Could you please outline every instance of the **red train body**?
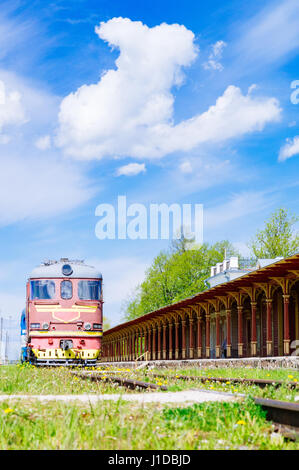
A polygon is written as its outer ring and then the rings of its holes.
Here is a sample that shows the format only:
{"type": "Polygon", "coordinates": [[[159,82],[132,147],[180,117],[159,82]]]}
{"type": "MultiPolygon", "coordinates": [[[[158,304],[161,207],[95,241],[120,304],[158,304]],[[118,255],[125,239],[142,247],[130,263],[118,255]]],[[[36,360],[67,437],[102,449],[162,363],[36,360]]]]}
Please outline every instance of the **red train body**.
{"type": "Polygon", "coordinates": [[[34,269],[27,282],[26,320],[27,330],[27,360],[37,365],[94,365],[100,356],[103,317],[102,276],[95,268],[87,265],[82,261],[72,261],[65,258],[58,261],[49,261],[34,269]]]}

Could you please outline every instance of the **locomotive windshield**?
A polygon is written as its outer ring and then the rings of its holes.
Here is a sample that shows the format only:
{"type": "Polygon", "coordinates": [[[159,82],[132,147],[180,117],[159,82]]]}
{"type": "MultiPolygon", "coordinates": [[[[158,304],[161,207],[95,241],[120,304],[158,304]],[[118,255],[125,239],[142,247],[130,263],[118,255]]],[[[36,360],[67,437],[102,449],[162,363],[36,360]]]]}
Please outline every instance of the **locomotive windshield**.
{"type": "Polygon", "coordinates": [[[50,280],[37,280],[35,281],[30,281],[30,296],[31,300],[46,299],[53,299],[55,296],[55,282],[50,280]]]}
{"type": "Polygon", "coordinates": [[[100,281],[96,280],[87,280],[85,281],[79,281],[78,284],[78,295],[79,299],[84,300],[100,300],[101,292],[101,285],[100,281]]]}
{"type": "Polygon", "coordinates": [[[67,280],[66,280],[61,282],[61,298],[66,300],[72,298],[73,294],[72,282],[67,280]]]}

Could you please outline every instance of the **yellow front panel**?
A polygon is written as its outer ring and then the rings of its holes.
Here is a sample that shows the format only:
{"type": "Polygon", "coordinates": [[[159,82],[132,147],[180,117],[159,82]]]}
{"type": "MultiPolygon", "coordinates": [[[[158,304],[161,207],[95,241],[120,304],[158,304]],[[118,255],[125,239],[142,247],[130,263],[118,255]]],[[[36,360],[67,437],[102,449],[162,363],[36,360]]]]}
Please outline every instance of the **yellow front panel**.
{"type": "Polygon", "coordinates": [[[41,359],[97,359],[100,353],[100,350],[94,349],[75,350],[73,349],[68,350],[56,349],[47,349],[41,351],[37,349],[32,349],[33,352],[36,358],[41,359]]]}

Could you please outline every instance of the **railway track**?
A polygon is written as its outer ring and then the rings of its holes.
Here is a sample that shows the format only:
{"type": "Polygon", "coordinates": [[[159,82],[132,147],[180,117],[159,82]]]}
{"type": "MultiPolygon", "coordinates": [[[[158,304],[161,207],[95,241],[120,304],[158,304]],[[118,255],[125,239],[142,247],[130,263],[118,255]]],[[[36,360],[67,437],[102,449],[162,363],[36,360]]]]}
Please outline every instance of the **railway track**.
{"type": "MultiPolygon", "coordinates": [[[[288,439],[295,440],[299,440],[299,404],[295,403],[254,397],[255,404],[261,407],[266,413],[266,419],[274,424],[274,430],[278,432],[288,439]]],[[[156,374],[151,374],[152,377],[166,378],[171,379],[191,380],[205,382],[238,383],[252,385],[256,385],[263,388],[267,386],[272,386],[276,388],[285,385],[293,389],[299,387],[298,382],[291,382],[277,381],[262,379],[227,378],[219,377],[179,376],[172,376],[156,374]]]]}
{"type": "Polygon", "coordinates": [[[212,377],[204,376],[186,376],[182,375],[178,376],[174,376],[155,374],[151,374],[148,376],[159,378],[169,379],[176,380],[189,380],[205,382],[236,383],[252,385],[256,385],[262,388],[268,386],[272,386],[276,388],[285,385],[293,389],[298,388],[299,390],[299,383],[295,382],[288,382],[277,380],[257,379],[235,378],[212,377]]]}
{"type": "Polygon", "coordinates": [[[266,419],[273,422],[275,429],[281,433],[285,437],[289,439],[295,440],[299,440],[299,405],[296,403],[267,399],[259,398],[254,398],[255,404],[260,406],[266,413],[266,419]]]}
{"type": "MultiPolygon", "coordinates": [[[[294,441],[299,439],[299,404],[255,397],[253,399],[256,405],[260,406],[266,413],[266,419],[274,424],[274,430],[280,433],[283,437],[294,441]]],[[[73,374],[83,379],[87,379],[97,381],[113,382],[131,389],[150,389],[167,391],[169,389],[164,385],[158,385],[153,383],[116,376],[115,375],[103,376],[105,372],[99,373],[82,372],[84,373],[73,372],[73,374]]],[[[270,385],[278,387],[286,383],[282,381],[276,381],[257,379],[233,379],[214,377],[200,377],[180,376],[179,378],[184,380],[196,380],[200,379],[203,382],[213,379],[215,381],[226,382],[228,381],[242,383],[255,384],[263,387],[270,385]]],[[[178,377],[174,376],[168,376],[156,374],[152,374],[153,377],[166,378],[170,379],[173,378],[177,379],[178,377]]],[[[287,385],[298,387],[298,384],[295,382],[287,385]]]]}
{"type": "Polygon", "coordinates": [[[136,380],[131,379],[123,377],[120,377],[112,375],[106,376],[106,377],[99,373],[81,373],[73,372],[73,374],[83,379],[88,379],[94,381],[98,381],[113,382],[131,389],[137,389],[135,388],[144,389],[150,389],[166,391],[169,389],[163,385],[158,385],[153,383],[136,380]]]}

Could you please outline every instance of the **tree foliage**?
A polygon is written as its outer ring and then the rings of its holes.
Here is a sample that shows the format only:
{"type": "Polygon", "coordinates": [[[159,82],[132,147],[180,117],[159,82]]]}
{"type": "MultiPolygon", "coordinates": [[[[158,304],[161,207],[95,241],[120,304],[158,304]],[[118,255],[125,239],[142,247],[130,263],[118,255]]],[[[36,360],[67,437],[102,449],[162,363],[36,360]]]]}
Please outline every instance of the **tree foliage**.
{"type": "Polygon", "coordinates": [[[110,321],[108,320],[106,316],[103,316],[103,331],[106,331],[110,329],[111,327],[110,321]]]}
{"type": "Polygon", "coordinates": [[[190,250],[186,249],[186,244],[190,242],[181,238],[180,242],[172,243],[168,251],[161,251],[156,257],[146,273],[145,279],[137,288],[127,301],[123,303],[122,310],[126,320],[131,320],[161,307],[172,303],[193,295],[207,288],[205,281],[210,274],[210,267],[223,260],[225,252],[227,256],[239,255],[228,241],[219,242],[213,245],[205,244],[195,249],[190,250]]]}
{"type": "MultiPolygon", "coordinates": [[[[122,310],[125,320],[131,320],[150,312],[193,295],[208,288],[205,281],[210,275],[210,267],[223,260],[225,256],[240,256],[231,243],[226,240],[210,245],[206,243],[199,247],[193,245],[193,249],[189,249],[191,242],[182,235],[179,239],[172,241],[168,251],[161,251],[156,257],[146,273],[145,279],[122,305],[122,310]]],[[[299,236],[294,229],[294,225],[298,222],[299,218],[283,208],[276,210],[265,224],[264,228],[258,232],[249,245],[255,258],[274,258],[278,256],[286,257],[299,251],[299,236]]]]}
{"type": "Polygon", "coordinates": [[[285,208],[280,208],[274,212],[266,223],[263,229],[258,231],[248,246],[252,251],[256,258],[274,258],[279,256],[286,257],[291,255],[299,251],[299,234],[294,229],[294,225],[299,221],[299,217],[291,214],[285,208]]]}

